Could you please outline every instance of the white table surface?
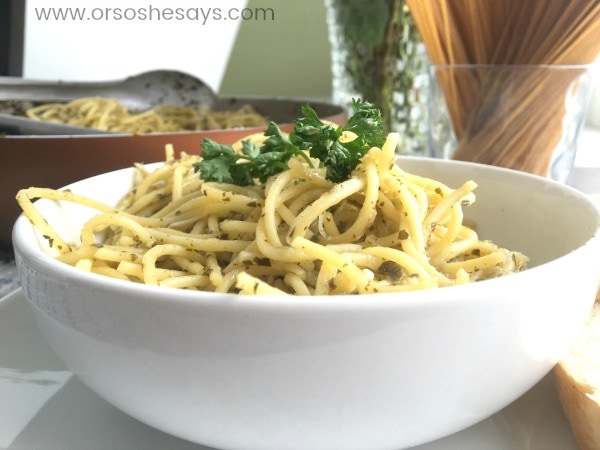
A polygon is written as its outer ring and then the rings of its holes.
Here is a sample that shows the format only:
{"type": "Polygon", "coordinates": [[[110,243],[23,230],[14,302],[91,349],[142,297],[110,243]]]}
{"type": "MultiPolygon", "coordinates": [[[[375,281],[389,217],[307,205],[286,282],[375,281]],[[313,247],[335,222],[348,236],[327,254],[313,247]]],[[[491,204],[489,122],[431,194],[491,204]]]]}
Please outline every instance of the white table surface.
{"type": "Polygon", "coordinates": [[[585,128],[581,134],[578,150],[575,161],[571,185],[587,193],[594,194],[600,193],[600,129],[585,128]]]}

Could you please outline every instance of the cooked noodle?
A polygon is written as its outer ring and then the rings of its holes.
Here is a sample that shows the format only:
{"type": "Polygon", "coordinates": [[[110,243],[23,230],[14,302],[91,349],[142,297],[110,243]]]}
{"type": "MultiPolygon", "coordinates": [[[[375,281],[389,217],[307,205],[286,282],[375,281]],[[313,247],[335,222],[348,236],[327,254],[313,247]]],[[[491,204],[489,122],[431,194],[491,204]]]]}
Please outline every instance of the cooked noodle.
{"type": "Polygon", "coordinates": [[[206,107],[199,108],[183,107],[171,105],[162,105],[149,110],[137,113],[129,111],[126,107],[117,100],[99,97],[87,97],[64,103],[51,103],[32,107],[25,112],[28,117],[35,120],[54,122],[106,131],[137,134],[165,132],[194,131],[239,128],[266,126],[268,122],[266,118],[258,113],[249,105],[245,105],[235,111],[216,111],[206,107]]]}
{"type": "Polygon", "coordinates": [[[210,291],[267,294],[325,295],[394,292],[448,286],[496,277],[524,269],[527,261],[525,256],[480,239],[475,230],[463,223],[463,208],[474,201],[476,184],[471,180],[456,188],[405,171],[394,162],[398,134],[390,134],[382,148],[371,148],[348,180],[335,184],[325,179],[324,169],[313,169],[301,158],[290,160],[290,169],[270,178],[267,183],[244,187],[201,180],[192,168],[201,157],[184,154],[174,159],[172,148],[168,148],[166,162],[155,170],[137,164],[135,184],[116,208],[66,190],[31,188],[20,191],[16,197],[25,214],[58,252],[59,260],[88,271],[145,284],[210,291]],[[95,209],[99,212],[82,226],[80,243],[65,242],[40,214],[32,201],[37,198],[74,202],[95,209]]]}

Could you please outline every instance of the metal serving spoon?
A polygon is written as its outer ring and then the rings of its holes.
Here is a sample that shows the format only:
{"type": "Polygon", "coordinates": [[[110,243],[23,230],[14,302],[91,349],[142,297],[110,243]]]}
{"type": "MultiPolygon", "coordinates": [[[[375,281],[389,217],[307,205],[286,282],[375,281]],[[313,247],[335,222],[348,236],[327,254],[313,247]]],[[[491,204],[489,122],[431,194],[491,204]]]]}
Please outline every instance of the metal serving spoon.
{"type": "Polygon", "coordinates": [[[211,88],[198,78],[182,72],[170,70],[153,70],[119,80],[95,82],[78,82],[31,80],[15,77],[0,77],[0,100],[33,101],[39,102],[58,101],[67,101],[82,97],[99,96],[118,99],[122,104],[132,110],[138,111],[152,108],[162,104],[167,104],[179,106],[205,106],[212,107],[216,101],[216,95],[211,88]]]}

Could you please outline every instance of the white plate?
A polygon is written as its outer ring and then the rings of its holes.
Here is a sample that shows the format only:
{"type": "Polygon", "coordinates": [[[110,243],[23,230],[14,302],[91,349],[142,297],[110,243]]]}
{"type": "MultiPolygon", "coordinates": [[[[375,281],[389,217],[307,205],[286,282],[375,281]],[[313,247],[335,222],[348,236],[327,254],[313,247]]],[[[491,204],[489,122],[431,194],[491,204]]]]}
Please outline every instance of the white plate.
{"type": "MultiPolygon", "coordinates": [[[[77,379],[58,359],[42,338],[34,322],[22,293],[18,290],[0,300],[0,450],[30,450],[36,448],[48,450],[83,449],[90,450],[136,449],[203,450],[209,449],[171,436],[151,428],[126,415],[99,398],[77,379]]],[[[577,450],[577,446],[558,402],[551,376],[547,376],[527,394],[497,414],[478,424],[454,435],[413,449],[418,450],[577,450]]]]}

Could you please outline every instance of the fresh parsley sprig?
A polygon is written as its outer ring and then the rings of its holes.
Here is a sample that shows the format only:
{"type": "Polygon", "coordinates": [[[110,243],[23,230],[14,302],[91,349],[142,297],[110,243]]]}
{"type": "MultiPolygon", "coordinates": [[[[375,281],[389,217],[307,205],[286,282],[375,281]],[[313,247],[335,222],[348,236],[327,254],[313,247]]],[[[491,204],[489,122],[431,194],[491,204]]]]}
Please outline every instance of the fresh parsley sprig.
{"type": "Polygon", "coordinates": [[[202,142],[202,161],[194,164],[194,169],[206,181],[215,181],[243,185],[251,185],[257,180],[264,182],[271,176],[289,169],[288,162],[293,156],[301,156],[313,168],[311,157],[320,160],[320,166],[326,167],[326,178],[334,182],[340,182],[346,180],[369,149],[374,146],[381,146],[385,140],[381,112],[367,101],[353,100],[353,113],[346,124],[340,127],[322,121],[311,106],[307,104],[301,108],[303,117],[296,120],[294,130],[287,136],[273,121],[269,124],[264,134],[267,138],[261,146],[248,140],[243,141],[241,153],[236,152],[231,146],[223,145],[206,138],[202,142]],[[341,139],[345,132],[353,132],[356,136],[353,140],[341,139]]]}
{"type": "Polygon", "coordinates": [[[380,147],[385,140],[381,112],[370,103],[353,100],[353,113],[346,124],[340,127],[322,122],[317,116],[314,110],[307,105],[302,108],[303,118],[298,119],[294,130],[289,139],[301,149],[309,149],[311,157],[319,159],[326,170],[326,178],[334,182],[340,182],[346,180],[368,150],[374,146],[380,147]],[[356,138],[349,141],[340,140],[346,131],[354,133],[356,138]]]}
{"type": "Polygon", "coordinates": [[[206,181],[214,181],[244,186],[253,184],[256,178],[264,183],[268,177],[289,169],[287,162],[293,155],[299,155],[303,157],[312,165],[308,155],[290,142],[289,138],[285,135],[275,123],[271,122],[264,134],[269,138],[260,146],[249,140],[242,141],[241,153],[237,153],[231,146],[220,144],[208,138],[202,140],[202,161],[194,164],[194,170],[200,173],[200,177],[206,181]]]}

